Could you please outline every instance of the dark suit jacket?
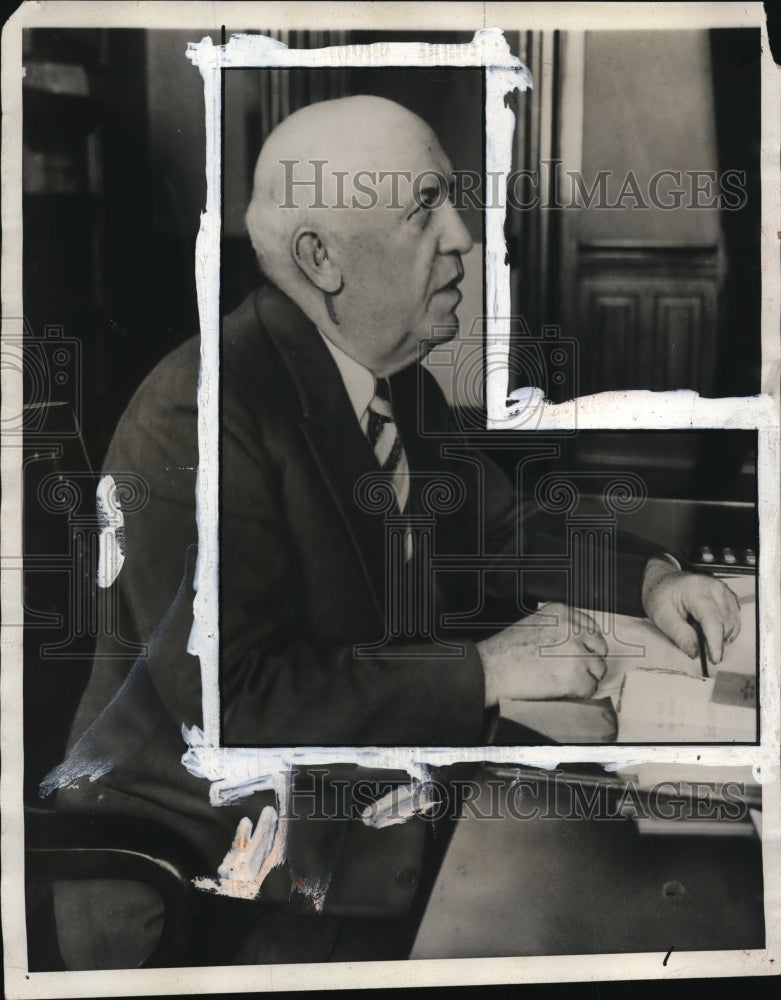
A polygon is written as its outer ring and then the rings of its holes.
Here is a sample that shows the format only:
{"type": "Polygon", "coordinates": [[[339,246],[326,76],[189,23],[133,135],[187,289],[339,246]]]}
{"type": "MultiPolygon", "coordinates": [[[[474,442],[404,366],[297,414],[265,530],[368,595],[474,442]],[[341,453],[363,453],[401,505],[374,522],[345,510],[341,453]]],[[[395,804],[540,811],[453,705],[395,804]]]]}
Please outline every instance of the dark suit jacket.
{"type": "MultiPolygon", "coordinates": [[[[480,629],[441,623],[438,637],[458,644],[454,655],[433,657],[430,635],[394,638],[374,656],[356,656],[354,645],[381,642],[387,633],[385,514],[368,511],[356,497],[356,482],[378,470],[372,450],[361,431],[333,360],[316,330],[293,303],[273,287],[264,287],[224,321],[221,363],[222,387],[220,528],[222,740],[226,745],[479,745],[485,742],[483,672],[475,645],[480,629]]],[[[80,751],[108,764],[102,777],[59,795],[64,807],[152,816],[190,836],[215,871],[227,851],[240,816],[256,818],[271,796],[259,793],[233,807],[210,807],[207,784],[183,768],[181,726],[201,723],[200,664],[185,651],[192,618],[192,557],[197,541],[194,501],[198,461],[196,396],[200,348],[197,337],[184,344],[157,367],[136,393],[121,421],[107,457],[106,471],[140,473],[149,483],[150,501],[143,509],[125,516],[126,565],[105,599],[118,602],[117,627],[101,637],[92,676],[73,728],[74,740],[87,730],[80,751]],[[128,682],[127,643],[148,643],[147,654],[128,682]]],[[[391,378],[395,414],[412,472],[411,511],[422,513],[425,483],[446,473],[464,485],[461,506],[435,518],[433,551],[453,558],[451,572],[438,572],[431,588],[434,622],[449,614],[482,618],[493,630],[533,609],[535,599],[566,598],[565,574],[540,571],[524,576],[527,593],[518,593],[514,574],[490,570],[494,555],[564,551],[560,525],[536,513],[521,521],[515,491],[494,463],[462,444],[443,396],[430,375],[415,365],[391,378]],[[483,557],[483,573],[462,561],[471,554],[483,557]]],[[[287,872],[277,872],[264,888],[264,898],[288,899],[307,878],[328,886],[325,912],[390,916],[404,911],[413,896],[423,840],[422,822],[412,822],[377,831],[355,822],[303,820],[292,823],[287,872]]],[[[641,572],[652,548],[636,540],[622,539],[619,610],[639,614],[641,572]]],[[[339,764],[331,775],[355,778],[355,769],[339,764]]],[[[583,603],[604,602],[604,595],[583,593],[583,603]]]]}

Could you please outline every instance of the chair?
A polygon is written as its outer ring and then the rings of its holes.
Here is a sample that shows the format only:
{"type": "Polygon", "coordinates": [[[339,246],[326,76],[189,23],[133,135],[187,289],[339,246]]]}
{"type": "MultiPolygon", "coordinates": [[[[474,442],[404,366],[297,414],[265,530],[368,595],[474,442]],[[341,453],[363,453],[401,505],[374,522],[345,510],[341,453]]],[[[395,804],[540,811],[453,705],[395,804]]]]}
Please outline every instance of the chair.
{"type": "Polygon", "coordinates": [[[175,833],[152,822],[109,816],[100,817],[58,813],[51,810],[25,807],[26,905],[29,971],[61,971],[66,968],[59,951],[54,920],[51,885],[55,881],[74,879],[125,879],[142,882],[154,888],[163,899],[165,914],[159,943],[145,963],[144,967],[171,967],[204,964],[203,910],[209,899],[194,887],[192,879],[206,870],[205,864],[191,845],[175,833]]]}

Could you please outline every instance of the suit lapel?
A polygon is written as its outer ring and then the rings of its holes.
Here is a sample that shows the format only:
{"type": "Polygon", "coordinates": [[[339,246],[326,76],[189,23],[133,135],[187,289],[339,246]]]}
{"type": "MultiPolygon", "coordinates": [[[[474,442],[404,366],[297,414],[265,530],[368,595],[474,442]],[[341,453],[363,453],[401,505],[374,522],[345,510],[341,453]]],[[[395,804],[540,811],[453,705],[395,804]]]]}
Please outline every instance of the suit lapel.
{"type": "Polygon", "coordinates": [[[411,487],[411,499],[417,512],[421,514],[420,500],[421,488],[424,483],[438,474],[452,472],[453,463],[444,460],[441,453],[442,439],[437,435],[431,433],[432,429],[443,427],[443,414],[437,412],[437,398],[430,392],[422,392],[419,384],[422,373],[419,365],[414,364],[391,377],[392,402],[396,421],[405,449],[412,474],[411,487]],[[427,434],[422,433],[424,428],[428,430],[427,434]]]}
{"type": "MultiPolygon", "coordinates": [[[[482,518],[479,506],[481,493],[480,474],[474,463],[461,459],[464,444],[453,423],[449,406],[430,373],[415,364],[391,378],[395,415],[413,474],[411,485],[411,502],[416,513],[434,515],[421,504],[421,489],[439,476],[451,479],[456,476],[465,493],[465,501],[450,512],[439,512],[435,518],[435,552],[440,555],[478,552],[482,518]],[[445,429],[453,427],[453,433],[448,436],[445,429]]],[[[453,578],[446,584],[447,574],[439,573],[434,576],[447,589],[453,585],[453,578]]]]}
{"type": "Polygon", "coordinates": [[[379,614],[384,617],[382,602],[384,594],[386,537],[383,514],[366,510],[356,499],[356,485],[363,476],[378,472],[375,456],[359,425],[336,364],[316,328],[293,302],[271,285],[259,290],[256,299],[256,312],[288,370],[297,391],[301,408],[300,423],[314,462],[332,497],[352,541],[379,614]]]}

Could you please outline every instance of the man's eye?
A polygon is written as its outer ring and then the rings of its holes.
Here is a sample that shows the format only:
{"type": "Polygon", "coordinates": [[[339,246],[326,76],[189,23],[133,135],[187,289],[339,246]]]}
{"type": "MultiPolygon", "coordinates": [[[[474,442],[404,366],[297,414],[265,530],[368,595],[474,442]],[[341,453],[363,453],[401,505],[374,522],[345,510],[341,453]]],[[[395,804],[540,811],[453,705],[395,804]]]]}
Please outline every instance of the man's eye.
{"type": "Polygon", "coordinates": [[[442,191],[433,189],[422,191],[419,200],[419,206],[426,211],[430,211],[439,207],[447,201],[454,205],[456,198],[455,184],[450,184],[445,192],[443,187],[442,191]]]}
{"type": "Polygon", "coordinates": [[[440,190],[434,187],[422,190],[417,194],[416,201],[416,206],[407,218],[418,216],[422,225],[427,225],[433,211],[445,203],[446,198],[452,200],[452,196],[453,192],[449,190],[445,199],[440,190]]]}

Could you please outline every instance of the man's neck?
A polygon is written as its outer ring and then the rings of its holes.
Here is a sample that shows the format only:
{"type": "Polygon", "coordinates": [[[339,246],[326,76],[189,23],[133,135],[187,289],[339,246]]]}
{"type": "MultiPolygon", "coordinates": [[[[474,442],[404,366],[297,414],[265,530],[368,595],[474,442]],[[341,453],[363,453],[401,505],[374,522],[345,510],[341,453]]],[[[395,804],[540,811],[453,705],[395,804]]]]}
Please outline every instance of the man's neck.
{"type": "Polygon", "coordinates": [[[376,378],[370,370],[335,344],[318,328],[320,334],[336,364],[359,423],[363,422],[368,405],[375,393],[376,385],[376,378]]]}

